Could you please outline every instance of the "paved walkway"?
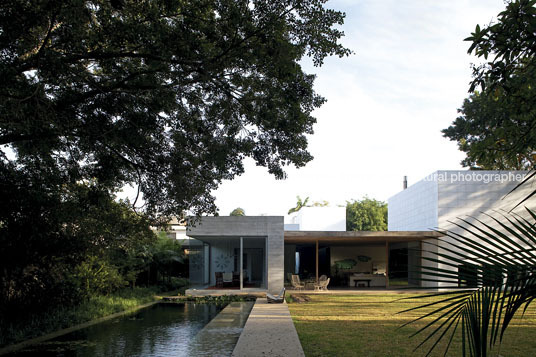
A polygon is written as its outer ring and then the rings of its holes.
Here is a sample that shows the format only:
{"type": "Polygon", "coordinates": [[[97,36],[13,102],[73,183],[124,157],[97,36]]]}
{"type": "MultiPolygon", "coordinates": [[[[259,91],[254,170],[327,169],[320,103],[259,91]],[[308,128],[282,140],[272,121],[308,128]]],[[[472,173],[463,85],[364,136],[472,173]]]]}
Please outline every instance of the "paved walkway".
{"type": "Polygon", "coordinates": [[[280,304],[268,304],[266,298],[258,298],[252,310],[232,355],[234,357],[255,356],[287,357],[289,356],[296,357],[305,356],[286,303],[280,304]]]}
{"type": "MultiPolygon", "coordinates": [[[[338,287],[330,288],[328,287],[329,291],[316,291],[308,289],[297,290],[290,288],[286,289],[287,293],[297,294],[296,293],[308,295],[316,294],[335,295],[365,295],[394,294],[423,294],[436,293],[440,290],[431,288],[429,289],[407,289],[395,288],[391,289],[381,288],[342,288],[338,287]]],[[[442,289],[445,291],[447,289],[442,289]]]]}
{"type": "Polygon", "coordinates": [[[205,356],[215,357],[216,356],[230,356],[232,353],[254,304],[254,302],[231,302],[196,335],[190,342],[187,355],[196,357],[205,356]]]}
{"type": "Polygon", "coordinates": [[[201,289],[188,289],[185,291],[185,295],[198,296],[196,297],[209,296],[236,295],[249,295],[259,297],[265,297],[267,290],[263,289],[248,288],[240,290],[236,289],[205,289],[199,288],[201,289]]]}

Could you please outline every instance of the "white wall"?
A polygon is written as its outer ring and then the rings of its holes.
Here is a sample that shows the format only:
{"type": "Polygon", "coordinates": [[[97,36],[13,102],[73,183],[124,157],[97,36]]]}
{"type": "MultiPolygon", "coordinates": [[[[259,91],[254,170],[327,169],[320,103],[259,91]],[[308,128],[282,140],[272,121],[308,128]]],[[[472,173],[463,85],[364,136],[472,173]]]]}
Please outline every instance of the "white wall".
{"type": "Polygon", "coordinates": [[[533,189],[528,185],[511,195],[506,196],[511,190],[521,182],[526,172],[517,171],[439,171],[438,190],[438,226],[442,229],[452,229],[456,228],[449,222],[455,220],[459,217],[473,216],[481,219],[488,220],[481,212],[491,212],[494,210],[510,210],[521,198],[525,192],[528,194],[528,189],[533,189]]]}
{"type": "Polygon", "coordinates": [[[513,188],[521,182],[526,172],[521,171],[492,171],[444,170],[435,172],[418,182],[388,199],[388,231],[395,231],[428,230],[438,228],[442,229],[453,228],[447,221],[468,215],[483,217],[482,212],[503,209],[509,210],[530,187],[524,187],[514,194],[506,196],[513,188]]]}
{"type": "Polygon", "coordinates": [[[435,173],[429,176],[388,199],[388,231],[425,231],[437,227],[438,219],[437,202],[438,204],[438,188],[437,181],[432,179],[435,173]]]}
{"type": "MultiPolygon", "coordinates": [[[[475,218],[486,223],[503,232],[509,234],[484,213],[492,214],[497,211],[510,211],[529,191],[535,189],[528,184],[509,196],[508,193],[522,181],[525,173],[516,171],[439,171],[443,180],[438,180],[439,193],[438,200],[438,225],[441,229],[467,236],[468,233],[453,223],[465,225],[459,218],[475,223],[475,218]]],[[[524,214],[523,208],[521,207],[515,211],[519,214],[524,214]]],[[[440,264],[438,268],[449,269],[448,265],[440,264]]],[[[449,249],[457,249],[449,245],[449,249]]],[[[443,251],[440,247],[439,252],[443,251]]]]}
{"type": "MultiPolygon", "coordinates": [[[[480,171],[455,170],[451,171],[437,171],[389,199],[388,202],[389,230],[425,230],[436,228],[466,235],[468,233],[451,222],[462,224],[459,217],[475,223],[475,218],[504,231],[490,218],[483,213],[493,214],[497,211],[508,211],[532,190],[534,190],[534,186],[529,184],[521,187],[512,194],[507,194],[522,181],[526,173],[521,171],[480,171]]],[[[437,252],[438,248],[425,244],[423,248],[437,252]]],[[[524,215],[523,207],[519,207],[514,212],[524,215]]],[[[451,269],[447,265],[439,264],[439,268],[451,269]]],[[[424,286],[432,286],[433,283],[424,282],[424,286]]],[[[424,266],[432,263],[424,261],[424,266]]],[[[425,252],[423,256],[430,255],[425,252]]],[[[443,249],[439,248],[439,253],[443,249]]]]}
{"type": "Polygon", "coordinates": [[[291,217],[291,224],[299,224],[299,231],[346,231],[346,207],[304,207],[291,217]]]}

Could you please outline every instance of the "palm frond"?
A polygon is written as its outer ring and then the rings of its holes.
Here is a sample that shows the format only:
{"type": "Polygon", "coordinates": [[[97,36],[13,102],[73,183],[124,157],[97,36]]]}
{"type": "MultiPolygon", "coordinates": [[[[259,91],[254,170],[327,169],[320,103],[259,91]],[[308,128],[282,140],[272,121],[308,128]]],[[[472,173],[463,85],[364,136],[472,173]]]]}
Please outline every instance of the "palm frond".
{"type": "MultiPolygon", "coordinates": [[[[505,197],[511,194],[522,186],[526,185],[527,181],[528,182],[536,176],[536,170],[532,170],[524,179],[524,180],[514,187],[510,192],[505,195],[505,197]]],[[[511,212],[518,207],[531,198],[535,195],[536,195],[536,190],[534,190],[525,197],[513,207],[510,211],[511,212]]]]}
{"type": "Polygon", "coordinates": [[[456,331],[462,335],[462,355],[486,356],[492,347],[501,343],[505,331],[516,314],[524,313],[536,296],[536,213],[527,207],[528,218],[515,213],[495,211],[491,214],[484,213],[483,217],[489,219],[489,223],[473,217],[459,218],[457,222],[451,222],[459,231],[444,231],[445,236],[434,241],[424,242],[421,256],[422,264],[416,268],[421,274],[420,281],[433,282],[440,288],[445,288],[450,290],[425,295],[424,297],[440,297],[437,300],[404,310],[399,313],[426,310],[424,314],[401,326],[402,327],[419,322],[426,322],[411,337],[427,333],[417,346],[416,351],[430,341],[431,346],[426,354],[430,354],[444,338],[448,337],[445,354],[450,346],[456,331]]]}

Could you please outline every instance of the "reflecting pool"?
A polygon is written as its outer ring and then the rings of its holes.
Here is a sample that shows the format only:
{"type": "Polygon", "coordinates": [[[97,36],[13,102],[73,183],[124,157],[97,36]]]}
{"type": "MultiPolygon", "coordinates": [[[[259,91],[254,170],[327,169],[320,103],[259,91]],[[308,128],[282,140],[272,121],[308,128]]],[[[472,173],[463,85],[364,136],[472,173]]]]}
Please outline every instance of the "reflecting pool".
{"type": "Polygon", "coordinates": [[[17,356],[78,356],[82,357],[97,356],[175,356],[210,355],[230,356],[254,302],[234,303],[227,306],[223,314],[204,330],[206,325],[217,316],[224,306],[208,304],[199,304],[187,302],[182,304],[168,303],[157,304],[131,315],[115,319],[73,332],[37,345],[28,347],[10,355],[17,356]]]}

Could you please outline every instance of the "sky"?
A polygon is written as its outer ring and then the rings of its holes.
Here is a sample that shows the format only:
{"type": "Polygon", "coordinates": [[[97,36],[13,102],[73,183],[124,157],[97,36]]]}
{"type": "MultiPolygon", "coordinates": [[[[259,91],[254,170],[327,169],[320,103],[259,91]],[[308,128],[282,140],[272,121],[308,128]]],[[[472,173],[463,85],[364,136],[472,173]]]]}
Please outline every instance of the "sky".
{"type": "Polygon", "coordinates": [[[312,113],[317,119],[313,135],[309,136],[309,151],[315,158],[300,170],[293,167],[286,170],[288,177],[284,180],[275,180],[264,167],[257,167],[252,159],[245,162],[245,173],[231,181],[226,181],[214,192],[220,215],[228,215],[234,208],[242,207],[248,215],[285,215],[290,208],[296,205],[296,195],[311,201],[328,201],[331,206],[344,205],[347,201],[367,197],[385,201],[402,189],[403,176],[408,176],[409,186],[435,171],[463,169],[459,162],[465,157],[457,148],[457,144],[443,137],[440,130],[448,127],[457,116],[457,110],[467,96],[471,74],[470,63],[480,63],[478,59],[466,53],[470,43],[463,41],[477,26],[489,24],[505,6],[502,0],[341,0],[328,2],[326,6],[346,13],[345,23],[341,28],[345,33],[342,43],[355,53],[348,58],[329,57],[321,68],[314,67],[304,60],[303,65],[306,73],[316,73],[315,90],[327,99],[327,103],[312,113]]]}

